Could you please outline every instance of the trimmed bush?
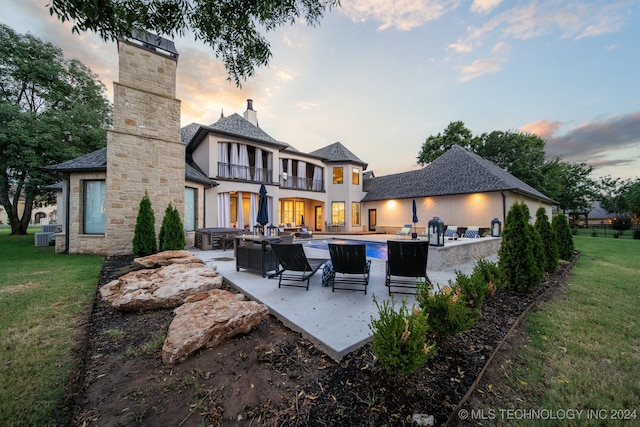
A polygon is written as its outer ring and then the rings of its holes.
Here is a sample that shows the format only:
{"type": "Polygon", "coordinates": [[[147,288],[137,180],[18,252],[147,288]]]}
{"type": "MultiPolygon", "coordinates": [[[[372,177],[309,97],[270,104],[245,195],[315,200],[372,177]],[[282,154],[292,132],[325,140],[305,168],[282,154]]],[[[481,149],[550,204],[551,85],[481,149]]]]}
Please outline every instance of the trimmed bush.
{"type": "Polygon", "coordinates": [[[171,204],[166,208],[159,236],[160,248],[162,251],[173,250],[180,250],[184,249],[186,242],[183,225],[177,208],[173,207],[171,204]]]}
{"type": "Polygon", "coordinates": [[[524,292],[530,291],[541,283],[543,271],[536,258],[540,251],[533,228],[529,223],[530,215],[528,207],[523,203],[515,203],[508,212],[503,231],[502,240],[499,252],[499,268],[503,275],[505,287],[512,290],[524,292]]]}
{"type": "Polygon", "coordinates": [[[389,374],[409,374],[418,369],[435,352],[435,344],[427,344],[426,337],[428,329],[427,314],[415,307],[409,312],[406,299],[402,301],[399,311],[395,311],[395,301],[383,301],[381,306],[374,295],[373,299],[379,314],[378,320],[371,317],[370,328],[372,332],[372,350],[374,354],[382,363],[389,374]]]}
{"type": "Polygon", "coordinates": [[[428,314],[428,319],[429,331],[435,336],[437,341],[456,334],[465,330],[474,323],[476,313],[474,309],[467,306],[467,301],[459,296],[460,288],[455,284],[450,282],[450,286],[443,286],[437,293],[433,292],[433,288],[427,284],[418,286],[418,290],[416,298],[421,309],[428,314]]]}
{"type": "Polygon", "coordinates": [[[552,227],[557,241],[560,259],[569,261],[573,258],[574,252],[574,246],[573,237],[571,233],[567,218],[563,213],[557,213],[552,220],[552,227]]]}
{"type": "Polygon", "coordinates": [[[555,272],[557,268],[559,260],[559,253],[556,238],[549,220],[546,214],[546,208],[540,207],[536,212],[536,220],[534,226],[542,240],[542,242],[544,249],[545,259],[544,270],[549,273],[555,272]]]}
{"type": "Polygon", "coordinates": [[[154,212],[151,205],[151,202],[146,191],[145,194],[140,203],[136,223],[132,244],[133,248],[133,254],[138,257],[147,256],[157,252],[157,248],[155,230],[155,221],[154,212]]]}

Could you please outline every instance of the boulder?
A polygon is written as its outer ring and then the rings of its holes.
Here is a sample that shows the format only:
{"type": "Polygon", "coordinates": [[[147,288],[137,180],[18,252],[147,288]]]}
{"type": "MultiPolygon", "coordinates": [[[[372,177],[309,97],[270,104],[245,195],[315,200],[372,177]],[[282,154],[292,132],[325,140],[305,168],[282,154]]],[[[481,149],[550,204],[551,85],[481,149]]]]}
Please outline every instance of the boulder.
{"type": "Polygon", "coordinates": [[[156,268],[173,264],[187,264],[198,263],[203,264],[203,261],[191,252],[186,250],[172,250],[168,251],[165,251],[143,257],[135,258],[133,262],[145,268],[156,268]]]}
{"type": "Polygon", "coordinates": [[[184,304],[174,310],[175,316],[169,327],[162,351],[163,362],[169,366],[185,359],[194,352],[200,349],[213,347],[228,338],[238,334],[247,333],[269,313],[267,307],[254,301],[246,301],[243,294],[234,294],[225,290],[215,289],[192,296],[187,299],[184,304]]]}
{"type": "Polygon", "coordinates": [[[145,269],[128,273],[100,288],[100,295],[115,308],[124,311],[145,310],[163,308],[173,308],[179,306],[190,296],[213,289],[220,288],[223,282],[223,276],[219,274],[216,267],[197,263],[190,263],[186,264],[173,264],[156,269],[145,269]]]}

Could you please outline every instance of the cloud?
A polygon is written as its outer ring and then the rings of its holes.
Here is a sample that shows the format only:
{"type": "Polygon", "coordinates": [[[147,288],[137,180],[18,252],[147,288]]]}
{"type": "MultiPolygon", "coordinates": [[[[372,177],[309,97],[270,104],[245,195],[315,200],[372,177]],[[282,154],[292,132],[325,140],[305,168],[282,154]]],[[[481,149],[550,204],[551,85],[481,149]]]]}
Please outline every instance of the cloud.
{"type": "Polygon", "coordinates": [[[296,103],[296,108],[306,111],[307,110],[317,107],[319,104],[309,101],[301,101],[296,103]]]}
{"type": "Polygon", "coordinates": [[[462,75],[458,80],[461,82],[466,82],[485,74],[499,71],[509,52],[509,46],[505,43],[500,42],[495,45],[492,50],[494,57],[492,58],[475,60],[470,65],[457,67],[461,71],[462,75]]]}
{"type": "MultiPolygon", "coordinates": [[[[486,38],[492,37],[524,40],[559,33],[562,38],[570,38],[579,39],[597,36],[618,31],[625,24],[625,11],[622,2],[614,2],[610,4],[598,4],[558,1],[533,1],[528,4],[511,8],[491,18],[482,25],[469,28],[465,37],[461,38],[449,46],[467,46],[466,52],[470,51],[469,47],[476,47],[482,45],[486,38]]],[[[492,2],[487,0],[482,2],[476,1],[472,7],[478,9],[482,6],[489,6],[492,2]]]]}
{"type": "Polygon", "coordinates": [[[498,6],[503,0],[474,0],[471,6],[471,11],[475,13],[479,13],[484,14],[489,12],[498,6]]]}
{"type": "Polygon", "coordinates": [[[377,30],[384,30],[394,27],[399,30],[408,31],[414,28],[419,27],[430,21],[435,20],[439,18],[446,13],[457,8],[460,0],[396,0],[392,1],[386,0],[343,0],[341,3],[340,12],[351,18],[353,22],[365,22],[370,20],[380,22],[377,30]]]}
{"type": "Polygon", "coordinates": [[[637,160],[640,143],[640,111],[631,113],[609,117],[582,124],[574,127],[561,134],[563,123],[544,120],[525,125],[521,129],[535,134],[546,140],[546,147],[547,155],[551,158],[559,157],[566,161],[584,161],[592,159],[588,164],[607,163],[627,164],[637,160]],[[636,150],[633,158],[610,158],[614,152],[621,150],[636,150]]]}

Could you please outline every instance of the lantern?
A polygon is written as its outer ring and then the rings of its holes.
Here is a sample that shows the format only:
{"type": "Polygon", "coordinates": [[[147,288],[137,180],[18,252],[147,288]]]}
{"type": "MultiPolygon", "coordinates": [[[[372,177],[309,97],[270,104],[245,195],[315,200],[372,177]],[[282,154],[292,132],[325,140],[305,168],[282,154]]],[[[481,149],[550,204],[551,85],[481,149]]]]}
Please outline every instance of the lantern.
{"type": "Polygon", "coordinates": [[[267,227],[267,236],[270,237],[278,237],[278,227],[277,227],[272,224],[267,227]]]}
{"type": "Polygon", "coordinates": [[[429,242],[430,246],[444,246],[444,224],[442,220],[437,217],[433,217],[433,219],[428,222],[428,228],[429,242]]]}
{"type": "Polygon", "coordinates": [[[262,225],[258,224],[256,224],[253,228],[253,234],[257,236],[260,236],[264,234],[264,228],[262,225]]]}
{"type": "Polygon", "coordinates": [[[501,235],[501,222],[498,218],[494,218],[491,222],[491,236],[494,237],[500,237],[501,235]]]}

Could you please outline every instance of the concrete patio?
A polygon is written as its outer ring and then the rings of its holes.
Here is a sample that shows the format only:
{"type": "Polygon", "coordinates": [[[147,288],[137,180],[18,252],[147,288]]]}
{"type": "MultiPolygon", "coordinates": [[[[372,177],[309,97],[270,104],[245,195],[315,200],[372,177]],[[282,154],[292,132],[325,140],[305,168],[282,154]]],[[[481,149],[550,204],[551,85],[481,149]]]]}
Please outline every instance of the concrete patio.
{"type": "MultiPolygon", "coordinates": [[[[215,266],[222,275],[251,298],[268,306],[270,312],[290,328],[299,332],[335,360],[339,361],[346,355],[369,341],[371,334],[369,324],[372,317],[378,318],[378,311],[373,299],[374,294],[380,303],[391,299],[385,286],[385,260],[371,258],[371,273],[367,295],[361,292],[339,291],[332,292],[331,287],[323,287],[321,283],[322,272],[318,271],[311,279],[309,289],[285,287],[279,288],[277,279],[263,278],[261,275],[243,270],[237,271],[233,250],[202,250],[192,247],[188,249],[210,266],[215,266]]],[[[453,267],[437,270],[428,269],[428,276],[434,284],[443,285],[454,279],[456,270],[468,274],[472,271],[478,255],[453,267]]],[[[340,234],[341,239],[350,239],[384,242],[395,238],[388,235],[345,236],[340,234]]],[[[304,247],[307,257],[330,258],[327,250],[304,247]]],[[[397,307],[403,298],[407,298],[409,307],[415,303],[415,296],[397,294],[394,298],[397,307]]],[[[467,241],[446,242],[445,249],[457,245],[469,246],[467,241]]],[[[495,262],[498,257],[495,253],[481,256],[495,262]]],[[[322,236],[323,240],[339,236],[322,236]]],[[[463,247],[465,253],[469,253],[468,247],[463,247]]],[[[430,247],[430,266],[432,252],[430,247]]]]}

